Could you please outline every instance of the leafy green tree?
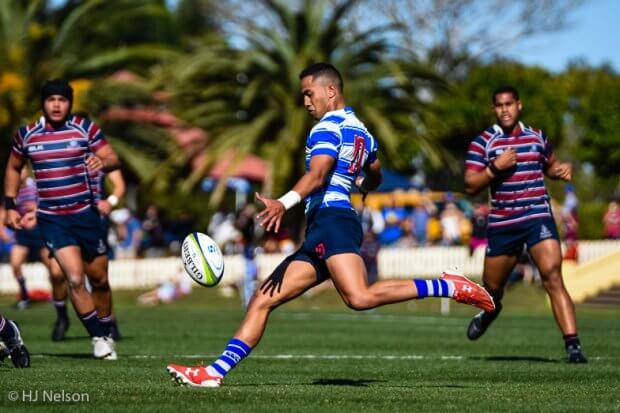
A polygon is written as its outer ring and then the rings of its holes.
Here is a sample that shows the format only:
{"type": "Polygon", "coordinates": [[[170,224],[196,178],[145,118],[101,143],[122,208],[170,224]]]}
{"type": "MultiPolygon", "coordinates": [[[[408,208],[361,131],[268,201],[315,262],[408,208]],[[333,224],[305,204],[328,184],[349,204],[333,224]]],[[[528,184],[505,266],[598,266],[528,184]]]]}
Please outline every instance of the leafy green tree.
{"type": "MultiPolygon", "coordinates": [[[[211,161],[230,149],[236,151],[240,158],[246,153],[254,153],[269,161],[272,167],[272,185],[268,184],[267,193],[280,193],[303,173],[303,158],[305,139],[311,127],[311,120],[301,104],[298,73],[312,62],[329,61],[343,73],[347,103],[353,107],[378,138],[384,150],[385,160],[394,165],[406,165],[410,157],[402,153],[402,149],[418,150],[402,143],[421,136],[413,126],[412,118],[424,106],[409,106],[422,101],[415,96],[423,88],[433,87],[438,78],[428,70],[413,63],[405,65],[393,58],[396,53],[387,40],[386,31],[389,26],[352,34],[341,25],[342,18],[353,9],[355,1],[341,1],[333,5],[326,1],[301,1],[298,8],[275,0],[262,0],[252,5],[261,9],[261,18],[245,20],[233,47],[220,39],[208,38],[189,55],[166,69],[161,78],[172,79],[172,91],[175,97],[175,112],[182,118],[209,131],[210,137],[208,152],[211,161]]],[[[186,188],[191,188],[201,179],[205,171],[199,171],[186,182],[186,188]]],[[[211,205],[216,205],[221,197],[215,196],[211,205]]]]}
{"type": "Polygon", "coordinates": [[[79,100],[81,92],[96,83],[98,79],[122,67],[129,67],[145,74],[147,66],[174,56],[178,53],[172,46],[175,37],[170,33],[175,27],[175,19],[163,0],[123,0],[108,2],[101,0],[79,1],[68,1],[55,8],[46,1],[38,0],[27,2],[16,0],[0,1],[0,131],[6,142],[0,149],[0,158],[7,159],[10,139],[18,125],[32,121],[40,109],[39,90],[45,80],[54,77],[64,77],[75,81],[76,99],[79,100]]]}
{"type": "Polygon", "coordinates": [[[613,177],[617,178],[620,173],[620,76],[609,67],[591,68],[586,66],[574,65],[561,78],[569,86],[570,100],[570,113],[577,128],[578,150],[576,154],[579,159],[592,164],[598,175],[604,178],[613,177]]]}
{"type": "Polygon", "coordinates": [[[566,91],[557,77],[541,68],[526,66],[517,62],[500,60],[486,64],[471,65],[467,73],[461,78],[452,82],[451,87],[446,93],[438,94],[434,102],[434,110],[429,112],[431,117],[426,122],[438,142],[449,149],[454,161],[434,174],[429,182],[432,187],[454,190],[462,190],[462,171],[465,155],[469,144],[474,137],[496,121],[492,109],[491,95],[494,89],[501,85],[514,85],[519,91],[523,106],[522,120],[526,123],[544,130],[556,148],[563,146],[565,139],[565,122],[564,117],[568,109],[568,103],[566,91]]]}

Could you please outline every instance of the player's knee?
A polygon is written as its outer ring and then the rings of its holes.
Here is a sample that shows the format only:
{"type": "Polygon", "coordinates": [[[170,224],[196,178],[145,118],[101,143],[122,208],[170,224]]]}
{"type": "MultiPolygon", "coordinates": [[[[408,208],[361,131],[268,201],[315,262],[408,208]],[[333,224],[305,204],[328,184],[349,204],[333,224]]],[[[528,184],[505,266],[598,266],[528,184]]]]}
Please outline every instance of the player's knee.
{"type": "Polygon", "coordinates": [[[564,289],[564,286],[562,278],[559,272],[558,272],[543,278],[543,285],[548,292],[554,292],[559,291],[564,289]]]}
{"type": "Polygon", "coordinates": [[[50,272],[49,278],[52,285],[57,285],[61,284],[65,282],[65,278],[63,273],[61,272],[50,272]]]}
{"type": "Polygon", "coordinates": [[[280,303],[268,294],[264,294],[259,288],[252,297],[248,306],[248,312],[253,310],[262,311],[270,311],[276,307],[280,303]]]}
{"type": "Polygon", "coordinates": [[[561,267],[559,263],[557,264],[554,263],[546,267],[540,268],[541,276],[543,283],[544,287],[549,291],[555,290],[563,288],[563,282],[561,274],[561,267]]]}
{"type": "Polygon", "coordinates": [[[67,278],[69,285],[72,290],[80,290],[85,288],[85,282],[84,278],[85,278],[83,274],[67,274],[67,278]]]}
{"type": "Polygon", "coordinates": [[[102,278],[96,279],[89,279],[91,286],[93,291],[109,291],[110,287],[106,276],[102,278]]]}
{"type": "Polygon", "coordinates": [[[351,294],[344,297],[344,300],[347,306],[352,309],[357,311],[361,311],[369,309],[374,307],[374,302],[371,296],[367,294],[359,293],[354,293],[356,294],[351,294]]]}

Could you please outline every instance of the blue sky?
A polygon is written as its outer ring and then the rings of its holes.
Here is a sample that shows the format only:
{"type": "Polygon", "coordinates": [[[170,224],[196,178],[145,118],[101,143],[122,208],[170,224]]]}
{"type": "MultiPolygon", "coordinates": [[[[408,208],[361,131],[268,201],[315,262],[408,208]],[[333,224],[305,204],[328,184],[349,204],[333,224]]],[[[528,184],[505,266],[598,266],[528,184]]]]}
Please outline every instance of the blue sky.
{"type": "Polygon", "coordinates": [[[525,63],[543,66],[553,71],[562,71],[570,61],[576,58],[583,58],[592,65],[598,65],[610,62],[616,71],[620,71],[620,26],[617,22],[620,18],[620,0],[586,0],[584,5],[579,8],[572,17],[570,26],[563,31],[547,35],[542,35],[517,45],[510,50],[510,55],[525,63]]]}

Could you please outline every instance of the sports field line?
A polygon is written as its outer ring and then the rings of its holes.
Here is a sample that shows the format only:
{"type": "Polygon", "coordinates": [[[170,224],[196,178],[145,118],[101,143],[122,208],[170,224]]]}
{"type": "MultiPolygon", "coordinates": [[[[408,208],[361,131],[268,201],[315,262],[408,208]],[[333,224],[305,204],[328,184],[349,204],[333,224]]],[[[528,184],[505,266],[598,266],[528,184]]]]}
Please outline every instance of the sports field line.
{"type": "MultiPolygon", "coordinates": [[[[340,354],[336,355],[324,354],[276,354],[274,355],[252,355],[251,359],[278,360],[305,360],[309,359],[322,360],[394,360],[398,361],[403,360],[452,360],[457,361],[470,359],[475,360],[483,359],[487,358],[491,359],[499,357],[508,359],[513,356],[481,355],[421,355],[417,354],[409,355],[379,355],[375,354],[363,355],[352,355],[340,354]]],[[[132,354],[127,355],[119,355],[119,359],[125,358],[134,359],[171,359],[175,358],[198,359],[215,359],[222,354],[180,354],[160,355],[146,354],[148,355],[132,354]]],[[[619,357],[589,357],[590,360],[607,360],[616,359],[619,357]]],[[[50,355],[33,354],[31,357],[38,358],[54,357],[50,355]]],[[[558,358],[536,357],[541,360],[556,361],[561,360],[558,358]]],[[[514,356],[515,359],[523,358],[526,361],[528,356],[514,356]]],[[[500,358],[496,361],[502,361],[500,358]]]]}

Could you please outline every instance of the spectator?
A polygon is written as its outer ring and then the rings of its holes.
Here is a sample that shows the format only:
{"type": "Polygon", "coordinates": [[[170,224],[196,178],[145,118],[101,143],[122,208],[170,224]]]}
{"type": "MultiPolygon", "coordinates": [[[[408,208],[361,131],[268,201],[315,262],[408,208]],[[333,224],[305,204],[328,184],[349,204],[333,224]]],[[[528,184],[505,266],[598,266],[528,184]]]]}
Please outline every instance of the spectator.
{"type": "Polygon", "coordinates": [[[166,246],[164,232],[159,215],[158,207],[154,205],[149,205],[146,211],[145,217],[142,223],[142,229],[143,233],[142,246],[143,252],[145,257],[157,257],[164,256],[166,252],[166,246]]]}
{"type": "Polygon", "coordinates": [[[235,214],[231,213],[225,215],[222,213],[218,213],[213,216],[212,222],[209,226],[209,231],[210,235],[219,246],[225,255],[230,255],[239,252],[235,246],[242,238],[242,234],[235,227],[235,214]]]}
{"type": "Polygon", "coordinates": [[[364,234],[364,239],[360,250],[361,256],[367,268],[367,276],[368,284],[372,284],[378,280],[378,255],[381,245],[377,238],[376,234],[372,231],[366,231],[364,234]]]}
{"type": "Polygon", "coordinates": [[[247,204],[237,214],[234,225],[237,230],[241,233],[243,248],[243,255],[245,262],[245,267],[243,285],[243,300],[244,308],[247,308],[256,287],[257,281],[258,268],[255,259],[255,226],[254,217],[257,212],[256,207],[252,204],[247,204]]]}
{"type": "Polygon", "coordinates": [[[578,217],[578,199],[575,193],[573,185],[567,184],[565,187],[565,198],[561,213],[561,227],[563,231],[566,248],[564,256],[564,259],[574,260],[578,260],[578,243],[577,239],[579,222],[578,217]]]}
{"type": "Polygon", "coordinates": [[[606,238],[615,240],[620,239],[620,206],[617,200],[615,200],[609,203],[608,208],[603,218],[604,229],[606,238]]]}
{"type": "Polygon", "coordinates": [[[137,301],[142,305],[168,304],[174,301],[184,297],[190,294],[193,286],[191,279],[184,274],[184,270],[180,269],[180,271],[168,280],[163,282],[156,288],[137,297],[137,301]]]}
{"type": "Polygon", "coordinates": [[[406,219],[406,213],[405,209],[397,205],[397,195],[395,192],[392,196],[392,200],[391,205],[383,209],[383,216],[385,223],[385,228],[378,237],[383,245],[389,245],[395,243],[402,235],[401,223],[406,219]]]}
{"type": "Polygon", "coordinates": [[[370,208],[364,205],[362,205],[361,209],[358,207],[357,211],[361,221],[362,229],[364,232],[371,230],[375,234],[379,234],[385,229],[385,224],[383,216],[381,212],[370,208]]]}
{"type": "Polygon", "coordinates": [[[432,214],[436,209],[435,205],[428,198],[423,198],[421,203],[417,204],[414,209],[412,216],[413,222],[413,228],[416,239],[419,245],[423,246],[426,245],[428,238],[428,226],[429,220],[432,214]]]}
{"type": "Polygon", "coordinates": [[[175,255],[179,255],[182,242],[188,234],[192,233],[195,229],[195,222],[193,217],[187,209],[182,209],[176,218],[167,221],[165,227],[165,232],[166,242],[169,246],[169,250],[175,255]]]}
{"type": "Polygon", "coordinates": [[[460,243],[461,237],[460,225],[461,221],[464,217],[463,213],[458,208],[454,202],[448,202],[445,206],[440,218],[442,231],[442,245],[455,245],[460,243]]]}
{"type": "Polygon", "coordinates": [[[0,206],[0,262],[4,263],[8,262],[8,258],[10,254],[11,249],[15,241],[14,238],[14,232],[8,227],[4,225],[5,219],[5,210],[3,206],[0,206]]]}
{"type": "Polygon", "coordinates": [[[417,246],[418,244],[417,240],[413,233],[413,225],[411,219],[406,219],[402,221],[401,227],[402,233],[400,238],[392,245],[398,248],[412,248],[417,246]]]}
{"type": "Polygon", "coordinates": [[[139,220],[133,215],[129,209],[125,208],[121,208],[113,211],[110,215],[110,219],[113,224],[114,234],[116,235],[115,254],[115,259],[133,259],[137,257],[142,241],[142,226],[139,220]]]}
{"type": "Polygon", "coordinates": [[[439,219],[437,210],[433,210],[428,220],[427,225],[427,242],[431,245],[433,245],[440,241],[442,237],[442,228],[441,223],[439,219]]]}

